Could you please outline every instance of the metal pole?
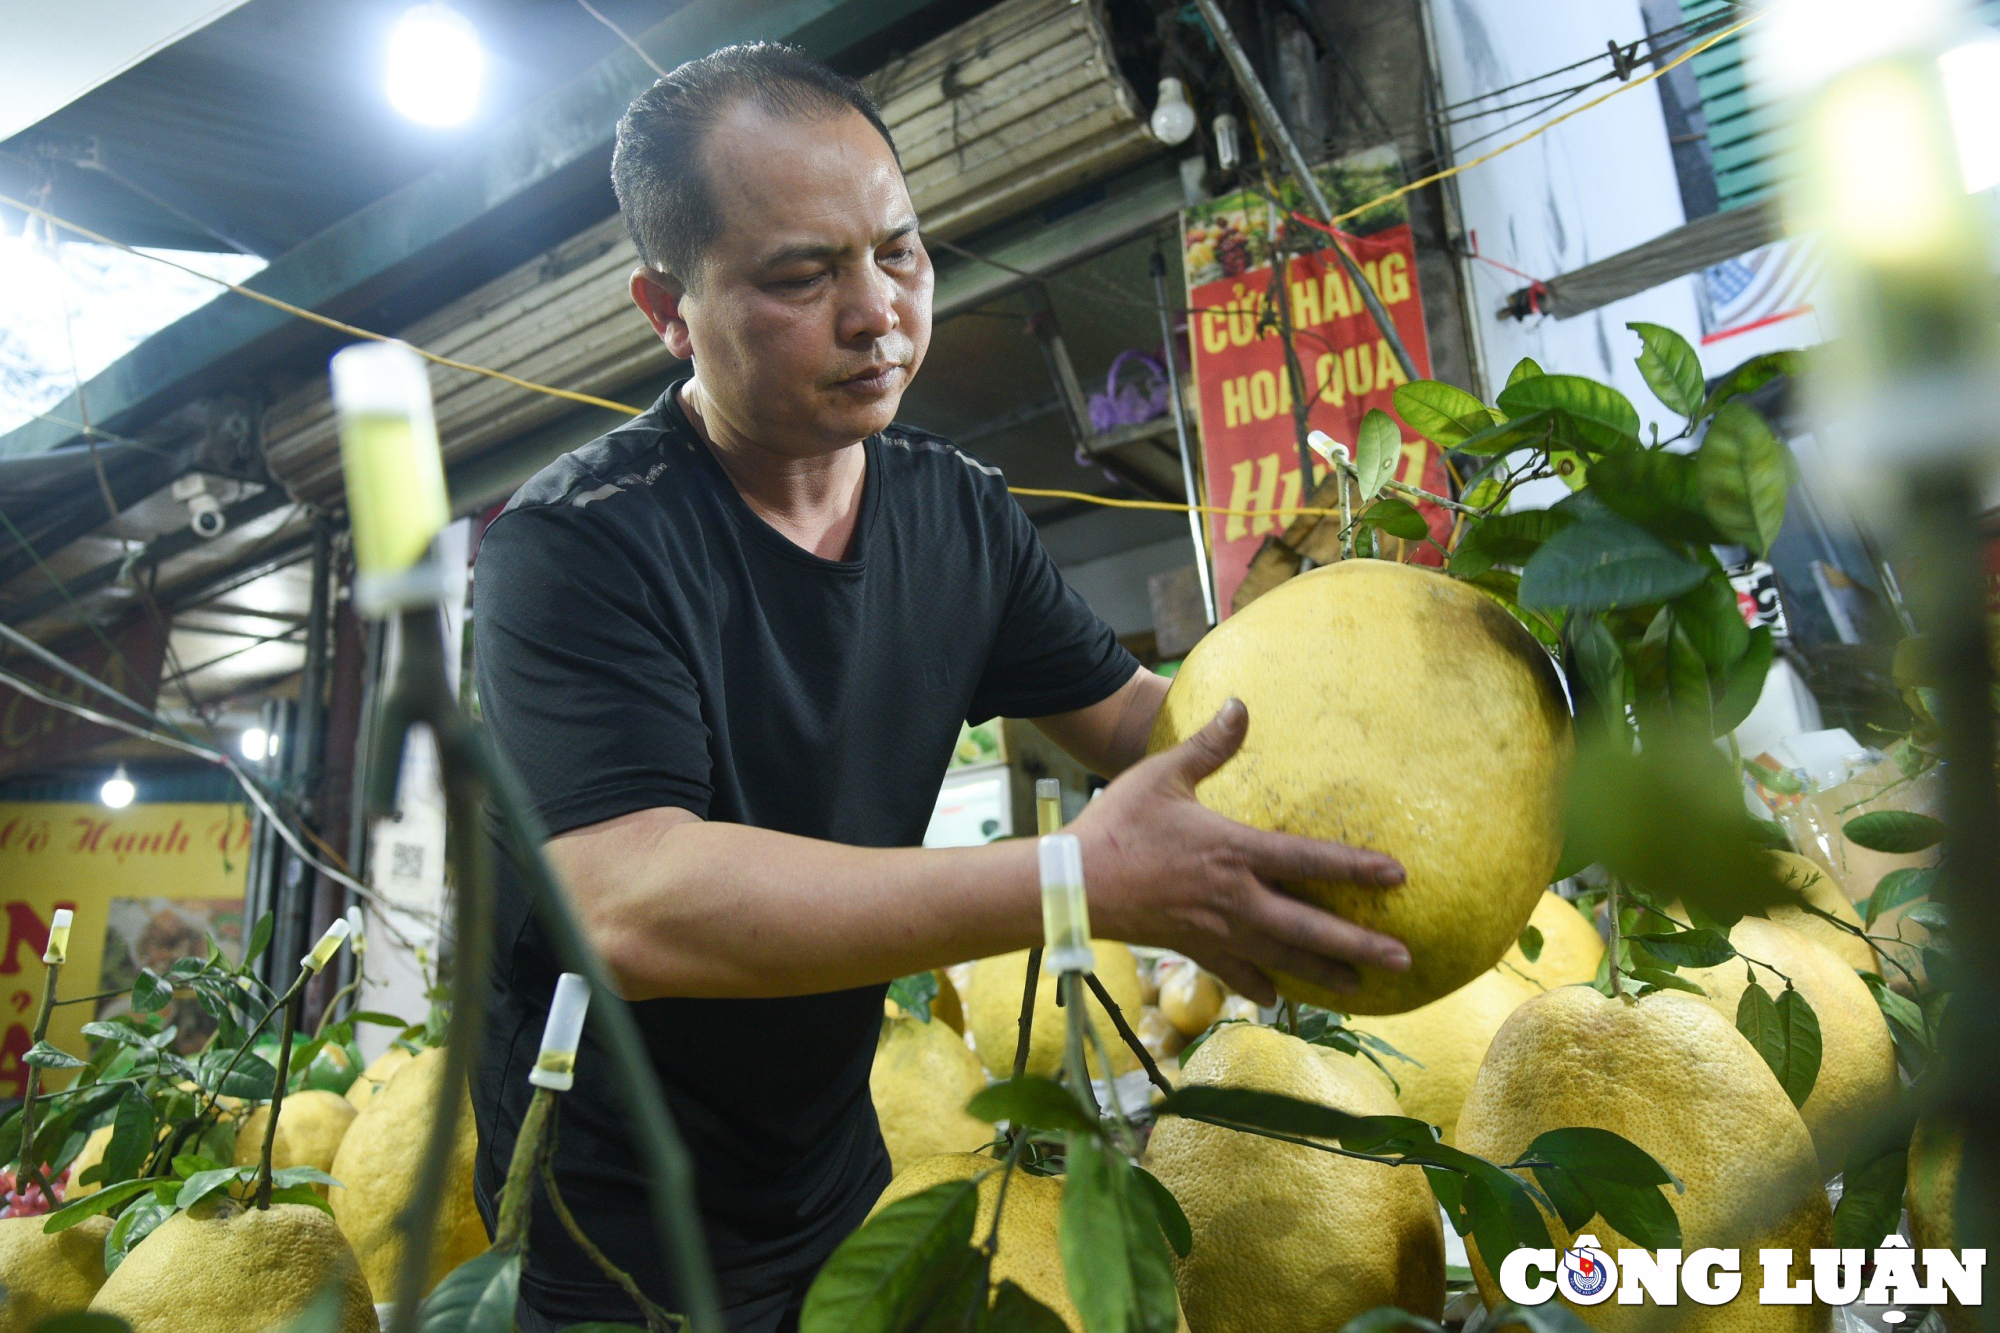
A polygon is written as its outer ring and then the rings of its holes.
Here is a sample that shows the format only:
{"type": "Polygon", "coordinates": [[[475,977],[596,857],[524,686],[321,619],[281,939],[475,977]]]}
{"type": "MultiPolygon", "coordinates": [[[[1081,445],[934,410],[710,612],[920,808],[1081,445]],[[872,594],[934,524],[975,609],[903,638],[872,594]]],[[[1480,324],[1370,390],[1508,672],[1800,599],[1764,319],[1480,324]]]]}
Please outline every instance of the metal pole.
{"type": "Polygon", "coordinates": [[[1197,487],[1179,381],[1164,257],[1156,247],[1150,261],[1163,337],[1163,351],[1168,383],[1170,404],[1176,430],[1181,471],[1189,510],[1188,516],[1195,553],[1198,579],[1207,623],[1212,628],[1219,622],[1207,544],[1204,517],[1198,511],[1200,493],[1197,487]]]}
{"type": "MultiPolygon", "coordinates": [[[[1279,152],[1287,171],[1295,177],[1320,221],[1333,226],[1333,210],[1318,182],[1221,11],[1217,0],[1194,0],[1232,71],[1236,84],[1279,152]]],[[[1379,297],[1353,258],[1336,239],[1332,247],[1404,374],[1411,381],[1422,377],[1379,297]]]]}

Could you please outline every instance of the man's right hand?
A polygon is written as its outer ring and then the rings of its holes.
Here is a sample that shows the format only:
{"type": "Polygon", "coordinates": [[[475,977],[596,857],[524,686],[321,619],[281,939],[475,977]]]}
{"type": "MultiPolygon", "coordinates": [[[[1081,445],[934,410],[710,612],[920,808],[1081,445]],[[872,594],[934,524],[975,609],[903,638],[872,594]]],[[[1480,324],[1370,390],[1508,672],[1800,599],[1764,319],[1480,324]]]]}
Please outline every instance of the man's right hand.
{"type": "Polygon", "coordinates": [[[1177,950],[1212,972],[1238,992],[1265,1006],[1277,1000],[1269,973],[1282,972],[1338,992],[1356,985],[1355,963],[1399,971],[1410,965],[1405,945],[1281,891],[1282,880],[1342,881],[1360,885],[1391,886],[1404,882],[1402,866],[1386,855],[1327,841],[1255,829],[1210,811],[1196,800],[1195,787],[1240,749],[1250,724],[1246,706],[1232,698],[1205,728],[1176,747],[1139,762],[1111,783],[1069,829],[1080,839],[1096,935],[1177,950]]]}

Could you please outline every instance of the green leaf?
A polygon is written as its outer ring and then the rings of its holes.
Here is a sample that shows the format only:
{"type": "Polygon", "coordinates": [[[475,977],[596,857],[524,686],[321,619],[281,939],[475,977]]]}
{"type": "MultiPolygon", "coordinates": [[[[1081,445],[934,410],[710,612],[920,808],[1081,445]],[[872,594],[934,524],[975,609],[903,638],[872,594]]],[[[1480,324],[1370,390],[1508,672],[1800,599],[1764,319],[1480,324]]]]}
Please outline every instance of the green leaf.
{"type": "Polygon", "coordinates": [[[1032,1129],[1102,1134],[1102,1123],[1086,1113],[1072,1094],[1055,1081],[1029,1076],[994,1084],[975,1094],[966,1107],[970,1115],[994,1123],[1004,1120],[1032,1129]]]}
{"type": "Polygon", "coordinates": [[[886,998],[897,1003],[906,1011],[926,1023],[931,1021],[931,1004],[939,992],[937,978],[933,972],[925,971],[900,978],[890,984],[886,998]]]}
{"type": "Polygon", "coordinates": [[[414,1026],[406,1020],[395,1015],[377,1011],[355,1011],[347,1016],[346,1022],[392,1027],[404,1030],[408,1030],[414,1026]]]}
{"type": "Polygon", "coordinates": [[[274,913],[266,912],[257,920],[245,945],[240,970],[247,971],[250,965],[263,954],[273,936],[275,921],[274,913]]]}
{"type": "Polygon", "coordinates": [[[1665,538],[1709,544],[1720,537],[1703,508],[1695,457],[1651,448],[1617,453],[1597,461],[1589,471],[1591,490],[1615,513],[1665,538]]]}
{"type": "Polygon", "coordinates": [[[1417,380],[1396,388],[1393,397],[1396,413],[1418,434],[1447,450],[1456,448],[1472,435],[1490,425],[1492,420],[1485,405],[1472,395],[1454,386],[1433,380],[1417,380]]]}
{"type": "Polygon", "coordinates": [[[1531,924],[1523,928],[1517,939],[1517,945],[1528,962],[1532,964],[1538,960],[1544,944],[1543,932],[1531,924]]]}
{"type": "Polygon", "coordinates": [[[1711,929],[1695,929],[1683,931],[1636,933],[1628,937],[1643,944],[1647,952],[1661,961],[1676,967],[1709,967],[1718,965],[1736,957],[1736,951],[1725,936],[1711,929]]]}
{"type": "Polygon", "coordinates": [[[1746,651],[1727,672],[1720,697],[1712,709],[1711,726],[1714,734],[1721,735],[1734,730],[1750,715],[1760,697],[1775,655],[1773,634],[1770,626],[1761,626],[1751,630],[1746,651]]]}
{"type": "Polygon", "coordinates": [[[423,1304],[419,1333],[513,1333],[522,1260],[518,1251],[490,1249],[462,1263],[444,1277],[423,1304]]]}
{"type": "Polygon", "coordinates": [[[283,1188],[299,1184],[318,1184],[337,1188],[341,1183],[324,1171],[310,1166],[294,1166],[274,1170],[272,1174],[274,1185],[283,1188]]]}
{"type": "Polygon", "coordinates": [[[1864,814],[1849,820],[1843,825],[1843,832],[1849,841],[1873,851],[1895,854],[1911,854],[1925,850],[1944,841],[1947,827],[1940,820],[1917,812],[1889,810],[1864,814]]]}
{"type": "Polygon", "coordinates": [[[1486,1328],[1496,1333],[1509,1329],[1526,1329],[1530,1333],[1592,1333],[1591,1326],[1557,1300],[1541,1306],[1527,1307],[1504,1304],[1494,1313],[1486,1328]]]}
{"type": "Polygon", "coordinates": [[[1554,442],[1563,423],[1557,412],[1545,410],[1534,412],[1484,428],[1468,436],[1457,445],[1458,451],[1477,456],[1499,456],[1523,449],[1535,448],[1548,449],[1554,442]]]}
{"type": "Polygon", "coordinates": [[[1386,412],[1378,408],[1371,408],[1365,415],[1359,427],[1354,462],[1360,501],[1372,500],[1381,491],[1384,483],[1391,479],[1402,453],[1402,434],[1394,419],[1386,412]]]}
{"type": "Polygon", "coordinates": [[[82,1026],[81,1033],[84,1037],[126,1046],[139,1047],[150,1046],[153,1034],[134,1025],[121,1016],[109,1020],[88,1022],[82,1026]]]}
{"type": "Polygon", "coordinates": [[[1704,509],[1720,534],[1762,556],[1767,555],[1781,528],[1794,469],[1790,453],[1761,416],[1745,404],[1730,401],[1717,413],[1697,454],[1697,473],[1704,509]]]}
{"type": "Polygon", "coordinates": [[[1672,971],[1650,966],[1636,966],[1623,969],[1627,978],[1639,982],[1652,989],[1671,989],[1706,997],[1706,992],[1702,987],[1672,971]]]}
{"type": "Polygon", "coordinates": [[[1004,1279],[996,1287],[992,1305],[981,1328],[981,1333],[1068,1333],[1068,1326],[1059,1315],[1030,1296],[1010,1279],[1004,1279]]]}
{"type": "Polygon", "coordinates": [[[801,1333],[896,1333],[915,1324],[911,1316],[930,1308],[941,1293],[953,1257],[970,1244],[978,1207],[976,1179],[940,1184],[886,1206],[842,1242],[817,1275],[807,1294],[800,1322],[801,1333]]]}
{"type": "Polygon", "coordinates": [[[87,1062],[63,1051],[44,1040],[35,1043],[22,1057],[25,1063],[44,1069],[71,1069],[84,1067],[87,1062]]]}
{"type": "Polygon", "coordinates": [[[1870,1250],[1882,1243],[1883,1237],[1897,1233],[1904,1201],[1908,1155],[1908,1134],[1901,1135],[1888,1150],[1871,1155],[1858,1148],[1847,1160],[1843,1174],[1843,1194],[1833,1213],[1834,1246],[1870,1250]]]}
{"type": "Polygon", "coordinates": [[[174,986],[149,968],[142,970],[133,983],[131,1005],[133,1012],[142,1014],[165,1010],[172,1002],[174,986]]]}
{"type": "Polygon", "coordinates": [[[1750,648],[1750,629],[1742,614],[1735,590],[1724,573],[1716,571],[1672,603],[1675,622],[1704,661],[1720,673],[1737,663],[1750,648]]]}
{"type": "Polygon", "coordinates": [[[1542,1133],[1529,1144],[1524,1157],[1544,1160],[1594,1181],[1600,1179],[1633,1186],[1673,1185],[1677,1190],[1684,1188],[1676,1177],[1646,1151],[1619,1134],[1599,1128],[1583,1126],[1560,1128],[1542,1133]]]}
{"type": "Polygon", "coordinates": [[[1631,692],[1628,670],[1624,653],[1616,638],[1602,618],[1595,615],[1572,617],[1568,625],[1569,654],[1589,698],[1595,702],[1607,724],[1622,727],[1631,692]]]}
{"type": "Polygon", "coordinates": [[[1603,1179],[1591,1179],[1583,1184],[1598,1212],[1608,1224],[1642,1248],[1652,1250],[1677,1247],[1681,1244],[1682,1234],[1676,1211],[1656,1185],[1634,1185],[1603,1179]]]}
{"type": "Polygon", "coordinates": [[[1547,509],[1496,515],[1473,523],[1460,540],[1451,557],[1450,572],[1459,578],[1473,578],[1499,565],[1523,565],[1549,539],[1576,521],[1574,513],[1565,510],[1547,509]]]}
{"type": "Polygon", "coordinates": [[[1342,1326],[1340,1333],[1446,1333],[1445,1326],[1430,1319],[1393,1306],[1378,1306],[1352,1318],[1342,1326]]]}
{"type": "Polygon", "coordinates": [[[295,1184],[287,1186],[273,1188],[270,1201],[275,1204],[294,1204],[316,1208],[332,1216],[331,1204],[309,1184],[295,1184]]]}
{"type": "Polygon", "coordinates": [[[235,1068],[224,1075],[235,1055],[233,1050],[210,1050],[204,1054],[195,1068],[196,1080],[208,1091],[249,1100],[270,1100],[278,1077],[273,1065],[256,1054],[246,1052],[235,1064],[235,1068]]]}
{"type": "Polygon", "coordinates": [[[1821,1056],[1821,1037],[1817,1018],[1803,996],[1789,989],[1775,1002],[1759,983],[1747,986],[1738,1005],[1737,1028],[1759,1052],[1795,1106],[1803,1104],[1816,1082],[1821,1056]]]}
{"type": "Polygon", "coordinates": [[[255,1175],[257,1168],[249,1166],[229,1166],[195,1172],[182,1183],[176,1196],[174,1206],[183,1211],[190,1209],[209,1196],[240,1180],[246,1181],[255,1175]]]}
{"type": "Polygon", "coordinates": [[[1569,1230],[1578,1230],[1596,1214],[1597,1206],[1568,1172],[1559,1167],[1537,1166],[1531,1169],[1533,1176],[1553,1205],[1558,1216],[1569,1230]]]}
{"type": "Polygon", "coordinates": [[[1179,1321],[1171,1255],[1153,1210],[1132,1180],[1132,1166],[1119,1150],[1094,1135],[1068,1135],[1065,1180],[1059,1218],[1059,1240],[1069,1292],[1088,1333],[1173,1333],[1179,1321]]]}
{"type": "Polygon", "coordinates": [[[1706,379],[1697,354],[1681,335],[1665,326],[1634,321],[1626,326],[1639,335],[1643,345],[1637,364],[1643,378],[1662,403],[1684,417],[1693,418],[1701,411],[1706,385],[1706,379]]]}
{"type": "Polygon", "coordinates": [[[1510,387],[1522,380],[1542,376],[1544,372],[1541,366],[1532,358],[1522,357],[1511,370],[1506,383],[1510,387]]]}
{"type": "Polygon", "coordinates": [[[1177,1256],[1185,1259],[1191,1251],[1193,1243],[1191,1225],[1181,1206],[1163,1182],[1143,1167],[1135,1165],[1132,1170],[1140,1193],[1148,1199],[1162,1233],[1177,1256]]]}
{"type": "Polygon", "coordinates": [[[1802,362],[1801,354],[1796,351],[1780,351],[1754,357],[1722,378],[1702,406],[1700,415],[1711,415],[1732,398],[1754,391],[1778,376],[1797,374],[1802,362]]]}
{"type": "Polygon", "coordinates": [[[1608,385],[1579,376],[1558,374],[1529,378],[1506,386],[1498,397],[1498,406],[1511,417],[1523,417],[1545,409],[1561,413],[1572,426],[1579,440],[1602,454],[1638,447],[1640,424],[1638,413],[1624,395],[1608,385]]]}
{"type": "Polygon", "coordinates": [[[1703,567],[1678,554],[1653,535],[1621,519],[1607,515],[1577,522],[1551,537],[1523,568],[1520,595],[1525,606],[1564,607],[1574,611],[1599,611],[1664,602],[1687,591],[1706,577],[1703,567]]]}
{"type": "Polygon", "coordinates": [[[1392,536],[1411,541],[1420,541],[1429,535],[1429,526],[1420,513],[1407,502],[1394,498],[1384,498],[1378,500],[1356,518],[1356,522],[1378,528],[1392,536]]]}
{"type": "Polygon", "coordinates": [[[1910,909],[1905,915],[1904,919],[1932,931],[1940,931],[1950,928],[1950,919],[1944,904],[1933,901],[1918,904],[1910,909]]]}
{"type": "Polygon", "coordinates": [[[215,1157],[198,1153],[181,1153],[173,1157],[171,1164],[175,1176],[184,1181],[201,1172],[227,1169],[229,1164],[215,1157]]]}
{"type": "Polygon", "coordinates": [[[1913,1076],[1927,1067],[1932,1051],[1930,1037],[1923,1010],[1913,1001],[1889,988],[1880,976],[1872,973],[1862,973],[1863,980],[1868,986],[1890,1029],[1900,1060],[1913,1076]]]}
{"type": "Polygon", "coordinates": [[[105,1240],[105,1267],[108,1274],[116,1270],[130,1250],[141,1242],[177,1211],[172,1205],[162,1202],[151,1193],[136,1199],[119,1217],[105,1240]]]}
{"type": "Polygon", "coordinates": [[[1364,1118],[1296,1098],[1249,1089],[1193,1085],[1177,1089],[1155,1106],[1156,1117],[1173,1114],[1299,1136],[1340,1140],[1347,1134],[1364,1132],[1364,1118]]]}
{"type": "Polygon", "coordinates": [[[1933,892],[1937,874],[1936,867],[1903,867],[1885,874],[1863,905],[1863,915],[1866,924],[1872,928],[1880,916],[1915,899],[1927,896],[1933,892]]]}
{"type": "Polygon", "coordinates": [[[103,1170],[99,1183],[113,1183],[130,1179],[143,1169],[156,1143],[157,1123],[151,1103],[137,1088],[128,1085],[125,1095],[120,1099],[114,1116],[112,1134],[102,1156],[103,1170]]]}
{"type": "Polygon", "coordinates": [[[53,1234],[66,1230],[87,1218],[111,1211],[135,1196],[148,1192],[155,1182],[152,1178],[118,1183],[72,1200],[46,1216],[43,1228],[45,1233],[53,1234]]]}

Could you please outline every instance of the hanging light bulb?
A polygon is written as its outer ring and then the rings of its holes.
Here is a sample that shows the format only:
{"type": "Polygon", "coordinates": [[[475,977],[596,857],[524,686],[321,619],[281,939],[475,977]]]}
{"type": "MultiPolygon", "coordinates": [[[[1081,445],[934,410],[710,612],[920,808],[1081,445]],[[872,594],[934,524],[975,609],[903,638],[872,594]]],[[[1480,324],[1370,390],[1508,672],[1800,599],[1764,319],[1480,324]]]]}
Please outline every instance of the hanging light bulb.
{"type": "Polygon", "coordinates": [[[1215,118],[1212,128],[1215,141],[1219,171],[1225,174],[1233,170],[1241,159],[1239,135],[1239,122],[1233,114],[1225,113],[1215,118]]]}
{"type": "Polygon", "coordinates": [[[100,800],[106,807],[117,810],[130,806],[136,797],[136,787],[130,779],[126,767],[121,763],[116,768],[112,777],[106,780],[100,790],[100,800]]]}
{"type": "Polygon", "coordinates": [[[1171,146],[1184,142],[1193,134],[1197,123],[1195,112],[1189,103],[1181,79],[1164,76],[1160,81],[1157,101],[1150,120],[1151,132],[1161,143],[1171,146]]]}
{"type": "Polygon", "coordinates": [[[477,110],[486,58],[475,28],[464,16],[442,2],[413,5],[398,19],[389,37],[385,76],[386,90],[391,104],[406,117],[428,126],[445,127],[464,122],[477,110]]]}

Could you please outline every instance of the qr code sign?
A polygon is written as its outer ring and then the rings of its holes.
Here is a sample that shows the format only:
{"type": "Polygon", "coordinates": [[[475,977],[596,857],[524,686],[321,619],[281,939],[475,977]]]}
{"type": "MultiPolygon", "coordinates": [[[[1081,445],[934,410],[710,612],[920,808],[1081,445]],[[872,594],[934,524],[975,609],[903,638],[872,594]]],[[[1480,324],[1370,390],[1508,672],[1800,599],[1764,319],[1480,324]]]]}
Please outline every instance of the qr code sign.
{"type": "Polygon", "coordinates": [[[425,846],[420,843],[396,842],[391,844],[390,877],[403,880],[422,880],[425,868],[425,846]]]}

